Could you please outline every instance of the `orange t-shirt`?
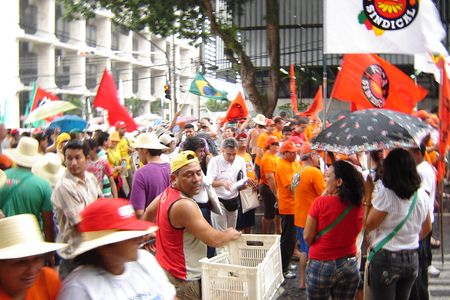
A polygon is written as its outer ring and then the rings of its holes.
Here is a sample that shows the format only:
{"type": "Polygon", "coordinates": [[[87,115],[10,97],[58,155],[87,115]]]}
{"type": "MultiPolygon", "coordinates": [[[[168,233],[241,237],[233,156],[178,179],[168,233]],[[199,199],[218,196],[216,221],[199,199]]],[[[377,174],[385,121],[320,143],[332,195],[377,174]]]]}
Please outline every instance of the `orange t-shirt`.
{"type": "MultiPolygon", "coordinates": [[[[264,152],[265,150],[265,142],[269,135],[265,132],[262,132],[258,137],[256,145],[259,148],[263,149],[264,152]]],[[[262,156],[258,155],[259,151],[256,152],[255,164],[259,165],[260,167],[260,161],[261,163],[262,156]]]]}
{"type": "Polygon", "coordinates": [[[294,222],[295,226],[304,228],[309,210],[313,202],[316,198],[322,194],[325,188],[325,183],[324,176],[321,171],[317,168],[312,166],[306,166],[300,168],[294,176],[292,184],[293,184],[294,198],[295,205],[294,222]]]}
{"type": "Polygon", "coordinates": [[[275,173],[277,168],[277,163],[279,159],[276,155],[272,155],[272,154],[266,151],[262,158],[261,157],[260,168],[260,184],[264,184],[268,186],[269,186],[269,184],[265,176],[266,173],[275,173]]]}
{"type": "Polygon", "coordinates": [[[237,154],[244,158],[246,165],[246,173],[248,178],[254,180],[256,180],[256,175],[252,161],[252,158],[250,154],[246,152],[243,154],[245,155],[237,154]]]}
{"type": "MultiPolygon", "coordinates": [[[[37,277],[32,286],[28,290],[25,297],[25,300],[55,300],[57,297],[61,287],[61,281],[56,272],[52,269],[48,267],[43,267],[40,273],[37,277]]],[[[0,300],[8,300],[13,299],[8,295],[7,295],[0,287],[0,300]]]]}
{"type": "Polygon", "coordinates": [[[304,132],[305,138],[306,136],[306,141],[310,141],[313,137],[313,134],[314,128],[311,124],[307,126],[304,132]]]}
{"type": "Polygon", "coordinates": [[[282,158],[278,160],[275,176],[278,194],[278,205],[279,213],[285,215],[293,215],[295,211],[294,202],[294,197],[293,193],[291,189],[291,182],[294,174],[300,166],[298,162],[290,162],[282,158]]]}
{"type": "Polygon", "coordinates": [[[280,131],[275,131],[271,134],[274,136],[278,137],[278,138],[281,142],[282,138],[282,132],[280,131]]]}

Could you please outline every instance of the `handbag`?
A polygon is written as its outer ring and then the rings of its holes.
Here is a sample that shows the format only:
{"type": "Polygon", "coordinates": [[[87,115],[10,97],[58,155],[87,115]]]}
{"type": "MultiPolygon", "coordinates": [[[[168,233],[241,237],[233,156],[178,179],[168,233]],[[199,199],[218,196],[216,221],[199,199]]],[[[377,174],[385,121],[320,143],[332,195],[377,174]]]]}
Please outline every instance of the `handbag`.
{"type": "Polygon", "coordinates": [[[389,234],[372,249],[369,254],[367,259],[368,259],[369,263],[373,258],[376,253],[397,234],[406,222],[408,219],[414,208],[417,201],[417,192],[415,192],[414,197],[410,206],[407,214],[403,220],[396,226],[390,234],[389,234]]]}
{"type": "Polygon", "coordinates": [[[240,194],[241,205],[242,209],[242,213],[245,213],[249,211],[258,207],[259,207],[259,202],[257,194],[251,187],[247,187],[239,192],[240,194]]]}

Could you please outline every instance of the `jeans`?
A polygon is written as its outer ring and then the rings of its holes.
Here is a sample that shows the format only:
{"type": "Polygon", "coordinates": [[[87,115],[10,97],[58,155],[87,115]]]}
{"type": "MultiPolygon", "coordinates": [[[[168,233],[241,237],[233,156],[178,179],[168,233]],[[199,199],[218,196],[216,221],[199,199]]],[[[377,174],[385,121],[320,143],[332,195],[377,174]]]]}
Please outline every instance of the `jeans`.
{"type": "Polygon", "coordinates": [[[331,296],[332,299],[346,299],[353,300],[355,296],[360,279],[360,275],[357,263],[357,259],[353,257],[329,260],[324,261],[311,259],[308,261],[305,274],[306,278],[306,287],[307,299],[319,299],[317,300],[327,299],[331,296]]]}
{"type": "Polygon", "coordinates": [[[394,300],[406,300],[409,296],[413,285],[418,275],[418,250],[405,250],[393,252],[383,249],[381,249],[373,258],[369,265],[369,283],[372,299],[394,300]]]}
{"type": "Polygon", "coordinates": [[[282,220],[281,219],[282,225],[282,231],[280,240],[280,244],[282,264],[282,268],[283,272],[288,271],[289,264],[292,257],[295,246],[296,232],[296,228],[294,224],[294,215],[280,215],[282,220]]]}

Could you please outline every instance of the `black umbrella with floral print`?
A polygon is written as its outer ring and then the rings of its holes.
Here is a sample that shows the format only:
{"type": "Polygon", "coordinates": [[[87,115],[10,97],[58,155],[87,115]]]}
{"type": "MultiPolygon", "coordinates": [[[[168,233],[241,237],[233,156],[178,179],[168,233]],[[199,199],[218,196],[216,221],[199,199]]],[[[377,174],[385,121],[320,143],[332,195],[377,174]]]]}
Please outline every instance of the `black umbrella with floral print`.
{"type": "Polygon", "coordinates": [[[418,118],[402,113],[390,110],[380,109],[368,109],[354,112],[342,119],[334,123],[329,127],[322,131],[312,142],[312,149],[347,154],[368,151],[380,150],[398,147],[403,147],[408,148],[417,147],[422,139],[433,130],[429,125],[418,118]]]}

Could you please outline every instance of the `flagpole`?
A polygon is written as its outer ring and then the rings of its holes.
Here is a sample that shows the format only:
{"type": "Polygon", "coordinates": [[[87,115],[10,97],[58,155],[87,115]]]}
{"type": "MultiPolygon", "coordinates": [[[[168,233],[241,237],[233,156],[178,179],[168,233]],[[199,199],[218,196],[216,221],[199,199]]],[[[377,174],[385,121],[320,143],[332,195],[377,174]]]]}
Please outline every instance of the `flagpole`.
{"type": "MultiPolygon", "coordinates": [[[[323,105],[324,109],[322,110],[323,112],[323,118],[322,129],[323,131],[326,127],[327,119],[327,103],[328,99],[327,94],[327,56],[323,51],[323,84],[322,82],[323,88],[323,105]]],[[[324,151],[324,160],[325,168],[326,170],[327,160],[327,151],[324,151]]]]}

